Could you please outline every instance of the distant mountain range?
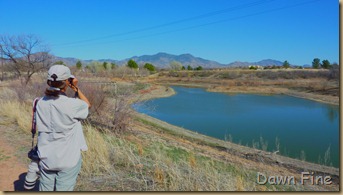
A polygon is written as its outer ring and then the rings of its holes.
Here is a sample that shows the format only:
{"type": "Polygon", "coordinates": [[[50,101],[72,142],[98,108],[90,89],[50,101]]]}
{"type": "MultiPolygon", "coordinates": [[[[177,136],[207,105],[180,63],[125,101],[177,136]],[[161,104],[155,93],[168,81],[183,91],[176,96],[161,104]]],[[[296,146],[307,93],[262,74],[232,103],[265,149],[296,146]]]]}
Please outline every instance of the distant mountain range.
{"type": "Polygon", "coordinates": [[[264,59],[266,60],[262,60],[258,62],[244,62],[236,61],[229,64],[227,65],[230,67],[241,67],[253,65],[266,66],[273,66],[271,65],[282,66],[283,64],[283,62],[276,60],[268,59],[264,59]]]}
{"type": "MultiPolygon", "coordinates": [[[[194,57],[193,55],[189,54],[174,55],[160,52],[154,55],[150,55],[134,56],[133,57],[121,60],[108,59],[90,60],[80,60],[84,66],[93,61],[105,62],[114,63],[120,66],[122,65],[126,65],[129,60],[132,59],[136,61],[139,65],[143,65],[146,63],[150,63],[160,68],[168,68],[172,61],[176,61],[180,62],[183,66],[187,67],[189,65],[192,67],[202,66],[204,68],[214,68],[237,67],[244,67],[252,65],[269,66],[273,65],[280,66],[284,63],[277,60],[267,59],[256,62],[243,62],[237,61],[227,64],[222,64],[215,61],[205,59],[198,57],[194,57]]],[[[54,56],[54,61],[62,61],[66,64],[70,66],[74,66],[79,59],[70,57],[66,58],[54,56]]]]}
{"type": "MultiPolygon", "coordinates": [[[[215,61],[208,60],[201,58],[192,56],[191,54],[187,54],[175,55],[164,53],[158,53],[154,55],[151,55],[135,56],[131,58],[129,58],[134,60],[139,64],[144,64],[148,62],[153,64],[161,68],[168,68],[171,62],[174,61],[180,62],[183,66],[187,67],[189,64],[192,68],[193,67],[201,66],[205,68],[215,68],[224,67],[226,66],[215,61]]],[[[124,65],[128,60],[130,59],[126,59],[125,61],[124,59],[124,65]]]]}

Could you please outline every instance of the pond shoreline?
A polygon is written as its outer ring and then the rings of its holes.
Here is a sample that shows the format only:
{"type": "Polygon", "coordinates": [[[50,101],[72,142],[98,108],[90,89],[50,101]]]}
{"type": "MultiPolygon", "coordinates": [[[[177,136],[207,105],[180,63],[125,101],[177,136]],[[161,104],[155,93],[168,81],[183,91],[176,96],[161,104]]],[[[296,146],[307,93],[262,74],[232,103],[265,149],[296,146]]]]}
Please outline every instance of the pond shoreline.
{"type": "Polygon", "coordinates": [[[195,88],[204,88],[206,91],[211,92],[223,93],[236,94],[240,93],[249,94],[275,95],[286,95],[318,102],[328,104],[339,106],[339,97],[335,97],[326,95],[322,95],[293,90],[280,87],[238,87],[236,86],[230,87],[214,86],[210,84],[206,85],[200,84],[195,84],[191,83],[187,84],[183,83],[166,83],[162,82],[160,83],[156,83],[158,84],[168,86],[179,86],[195,88]]]}
{"type": "MultiPolygon", "coordinates": [[[[163,132],[176,136],[183,137],[199,144],[204,144],[219,150],[224,150],[229,152],[242,158],[260,161],[262,159],[268,163],[298,171],[303,170],[311,170],[315,172],[322,173],[330,174],[335,176],[335,177],[339,178],[339,168],[325,166],[309,162],[306,162],[288,157],[279,155],[275,153],[268,152],[240,145],[204,135],[173,125],[150,116],[134,111],[134,115],[139,121],[143,121],[156,129],[163,130],[163,132]]],[[[169,97],[175,94],[175,91],[170,87],[166,87],[166,85],[153,84],[150,88],[153,87],[153,92],[145,95],[142,101],[158,98],[169,97]],[[167,91],[166,88],[170,88],[167,91]]],[[[186,85],[187,87],[191,87],[204,88],[203,86],[195,85],[186,85]]],[[[268,94],[266,93],[259,93],[262,94],[268,94]]],[[[175,84],[170,84],[169,86],[175,84]]]]}
{"type": "Polygon", "coordinates": [[[265,151],[244,146],[230,142],[222,140],[208,136],[189,130],[173,125],[145,114],[139,113],[135,111],[134,115],[139,121],[149,125],[149,126],[153,127],[152,130],[169,134],[178,137],[192,141],[194,143],[201,145],[205,145],[218,150],[226,152],[244,159],[246,159],[258,162],[264,162],[270,165],[283,167],[296,172],[300,172],[305,170],[325,174],[329,174],[339,180],[339,168],[325,166],[288,157],[279,155],[275,153],[265,151]]]}

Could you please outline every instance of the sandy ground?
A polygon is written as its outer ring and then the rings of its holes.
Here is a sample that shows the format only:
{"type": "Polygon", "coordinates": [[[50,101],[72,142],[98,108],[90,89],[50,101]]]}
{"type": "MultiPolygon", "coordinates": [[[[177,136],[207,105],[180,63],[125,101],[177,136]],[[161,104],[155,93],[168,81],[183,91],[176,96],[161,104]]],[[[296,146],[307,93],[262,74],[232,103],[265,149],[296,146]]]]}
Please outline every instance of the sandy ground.
{"type": "MultiPolygon", "coordinates": [[[[12,146],[13,142],[12,141],[7,139],[6,136],[0,136],[0,190],[3,191],[19,191],[23,190],[23,184],[25,177],[27,169],[27,165],[26,165],[19,160],[16,154],[17,154],[16,148],[12,146]]],[[[5,130],[8,130],[1,125],[0,128],[0,132],[2,135],[6,134],[5,130]]]]}

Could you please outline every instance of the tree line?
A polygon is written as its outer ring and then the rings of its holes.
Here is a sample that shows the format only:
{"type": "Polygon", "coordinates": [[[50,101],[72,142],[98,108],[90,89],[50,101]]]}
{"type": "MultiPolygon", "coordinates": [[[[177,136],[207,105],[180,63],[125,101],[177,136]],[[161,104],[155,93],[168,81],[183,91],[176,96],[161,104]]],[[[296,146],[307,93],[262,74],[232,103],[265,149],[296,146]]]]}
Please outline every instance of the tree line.
{"type": "MultiPolygon", "coordinates": [[[[104,70],[114,69],[118,66],[115,63],[111,62],[112,63],[103,62],[102,64],[99,62],[93,62],[84,67],[87,69],[98,69],[98,70],[102,68],[104,70]],[[110,69],[109,67],[110,64],[110,69]]],[[[187,68],[181,64],[182,63],[176,61],[172,61],[169,66],[170,69],[175,71],[186,70],[203,70],[203,68],[202,66],[198,66],[194,68],[189,65],[188,64],[187,68]]],[[[153,72],[157,71],[157,67],[152,64],[153,63],[146,63],[141,67],[151,72],[153,72]]],[[[137,63],[134,59],[130,59],[126,64],[127,67],[133,69],[139,69],[139,65],[137,63]]],[[[75,65],[77,69],[81,70],[83,66],[80,60],[75,65]]]]}
{"type": "Polygon", "coordinates": [[[319,58],[314,58],[312,62],[312,68],[317,69],[321,68],[325,69],[329,69],[335,67],[333,66],[337,66],[339,65],[335,63],[333,64],[330,63],[329,60],[323,60],[321,63],[319,58]]]}
{"type": "MultiPolygon", "coordinates": [[[[322,61],[321,63],[319,58],[314,58],[312,62],[312,68],[317,69],[321,69],[319,68],[326,69],[334,68],[339,65],[336,63],[331,64],[328,59],[322,60],[322,61]]],[[[284,60],[283,67],[285,68],[289,68],[290,66],[289,62],[286,60],[285,62],[284,60]]]]}
{"type": "MultiPolygon", "coordinates": [[[[65,65],[63,61],[54,61],[54,57],[50,53],[49,47],[35,35],[28,34],[14,36],[6,35],[0,35],[0,62],[2,74],[2,81],[4,77],[4,72],[9,72],[17,78],[21,78],[26,85],[31,80],[32,75],[38,72],[46,70],[53,64],[63,64],[65,65]]],[[[84,67],[92,72],[96,72],[102,70],[115,70],[118,66],[114,63],[102,62],[92,62],[84,67]]],[[[317,69],[332,69],[330,68],[338,69],[338,64],[336,63],[331,64],[327,59],[321,61],[319,58],[314,58],[312,62],[312,68],[317,69]]],[[[186,67],[179,62],[173,60],[169,65],[170,70],[174,71],[187,70],[203,70],[203,66],[192,67],[190,64],[186,67]]],[[[137,63],[134,59],[130,59],[126,65],[129,68],[135,70],[140,69],[137,63]]],[[[151,63],[146,63],[141,67],[151,72],[155,72],[158,68],[151,63]]],[[[74,65],[78,69],[82,69],[83,66],[80,60],[74,65]]],[[[283,66],[285,68],[289,68],[291,64],[287,61],[284,61],[283,66]]]]}

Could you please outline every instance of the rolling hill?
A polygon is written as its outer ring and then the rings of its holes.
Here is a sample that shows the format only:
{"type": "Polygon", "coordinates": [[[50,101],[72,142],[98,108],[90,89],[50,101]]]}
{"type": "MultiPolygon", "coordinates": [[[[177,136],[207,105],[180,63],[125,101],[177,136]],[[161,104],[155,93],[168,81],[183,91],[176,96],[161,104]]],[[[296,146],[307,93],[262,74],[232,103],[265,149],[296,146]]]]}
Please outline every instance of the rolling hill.
{"type": "MultiPolygon", "coordinates": [[[[139,65],[143,65],[146,63],[150,63],[154,65],[159,68],[169,68],[169,66],[172,61],[176,61],[180,62],[183,66],[187,67],[189,65],[192,67],[202,66],[204,68],[217,68],[240,67],[245,67],[251,65],[269,66],[272,65],[281,66],[282,62],[277,60],[269,59],[262,60],[257,62],[244,62],[238,61],[232,62],[228,64],[222,64],[218,62],[211,60],[205,59],[188,54],[175,55],[161,52],[153,55],[134,56],[130,58],[119,60],[109,59],[87,60],[80,60],[84,66],[94,61],[105,62],[112,62],[120,66],[125,65],[131,59],[135,60],[139,65]]],[[[79,59],[70,57],[65,58],[63,57],[54,56],[52,61],[62,61],[66,64],[70,66],[74,66],[79,59]]]]}

